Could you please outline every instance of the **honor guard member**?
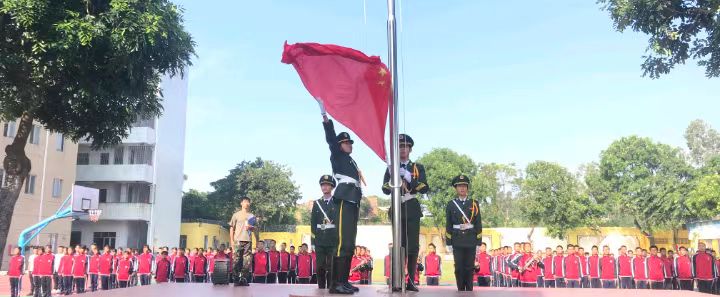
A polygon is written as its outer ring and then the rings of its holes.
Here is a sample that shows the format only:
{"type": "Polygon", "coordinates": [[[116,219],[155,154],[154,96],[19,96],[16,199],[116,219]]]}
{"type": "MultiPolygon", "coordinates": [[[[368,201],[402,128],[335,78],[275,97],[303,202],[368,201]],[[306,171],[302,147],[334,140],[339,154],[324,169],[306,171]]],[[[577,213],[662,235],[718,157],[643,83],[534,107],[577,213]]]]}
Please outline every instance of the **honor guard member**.
{"type": "Polygon", "coordinates": [[[331,281],[333,272],[331,268],[332,261],[338,240],[338,236],[335,223],[337,210],[332,200],[332,191],[335,187],[336,183],[333,177],[329,175],[323,175],[320,179],[319,183],[323,196],[315,201],[312,208],[311,217],[311,235],[312,245],[315,246],[317,269],[317,281],[319,289],[333,288],[331,281]]]}
{"type": "Polygon", "coordinates": [[[455,275],[458,291],[472,291],[473,287],[474,263],[476,247],[481,244],[482,232],[481,218],[478,204],[475,200],[468,198],[468,191],[470,184],[469,178],[465,175],[459,175],[453,179],[452,184],[456,190],[458,198],[451,200],[446,207],[446,238],[447,244],[452,246],[452,250],[455,263],[455,275]]]}
{"type": "MultiPolygon", "coordinates": [[[[402,245],[405,249],[407,268],[410,280],[414,279],[419,251],[419,241],[420,221],[423,216],[417,195],[424,194],[429,191],[424,168],[421,164],[415,163],[410,161],[409,156],[414,145],[413,139],[409,136],[405,134],[399,134],[399,140],[400,176],[402,181],[401,192],[401,229],[402,245]]],[[[384,176],[384,182],[382,190],[385,194],[391,194],[392,190],[390,183],[390,173],[388,168],[384,176]]],[[[412,281],[411,281],[406,283],[406,289],[409,291],[419,291],[412,281]]],[[[392,205],[389,211],[389,217],[392,219],[393,210],[392,205]]]]}
{"type": "Polygon", "coordinates": [[[331,154],[330,159],[333,172],[338,184],[333,196],[337,209],[337,222],[338,242],[333,261],[333,269],[337,271],[333,273],[334,279],[330,281],[333,285],[328,291],[332,294],[351,294],[360,290],[348,282],[350,271],[350,264],[355,248],[360,201],[362,197],[360,185],[361,173],[356,163],[351,156],[353,141],[347,131],[336,135],[334,128],[333,121],[328,119],[322,101],[318,100],[324,120],[323,124],[326,138],[331,154]]]}

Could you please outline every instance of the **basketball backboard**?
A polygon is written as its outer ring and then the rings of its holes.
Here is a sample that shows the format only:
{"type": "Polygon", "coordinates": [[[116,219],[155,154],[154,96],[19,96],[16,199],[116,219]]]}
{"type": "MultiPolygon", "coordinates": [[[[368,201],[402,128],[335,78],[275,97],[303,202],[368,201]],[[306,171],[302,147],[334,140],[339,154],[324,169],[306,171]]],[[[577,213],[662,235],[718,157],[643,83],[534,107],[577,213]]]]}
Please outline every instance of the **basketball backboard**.
{"type": "Polygon", "coordinates": [[[88,212],[89,210],[98,209],[99,207],[99,191],[98,189],[86,187],[75,185],[73,188],[72,199],[71,203],[73,212],[88,212]]]}

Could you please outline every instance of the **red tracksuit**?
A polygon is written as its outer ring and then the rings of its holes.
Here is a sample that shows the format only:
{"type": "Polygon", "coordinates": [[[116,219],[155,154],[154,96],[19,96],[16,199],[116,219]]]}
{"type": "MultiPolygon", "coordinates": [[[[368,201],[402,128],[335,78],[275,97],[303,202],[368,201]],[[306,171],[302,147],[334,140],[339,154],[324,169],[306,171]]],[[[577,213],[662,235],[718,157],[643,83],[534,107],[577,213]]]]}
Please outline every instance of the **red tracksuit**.
{"type": "Polygon", "coordinates": [[[289,253],[289,271],[296,271],[297,269],[297,257],[295,253],[293,252],[291,253],[289,253]]]}
{"type": "Polygon", "coordinates": [[[212,275],[213,269],[214,269],[215,259],[215,255],[211,254],[213,253],[208,253],[207,257],[206,255],[207,263],[207,271],[208,275],[212,275]]]}
{"type": "Polygon", "coordinates": [[[269,269],[268,273],[272,273],[276,274],[279,270],[280,266],[280,253],[277,251],[269,251],[268,253],[269,269]]]}
{"type": "Polygon", "coordinates": [[[636,281],[640,281],[647,280],[646,261],[646,259],[641,257],[635,257],[632,261],[633,276],[636,281]]]}
{"type": "MultiPolygon", "coordinates": [[[[437,254],[433,252],[428,254],[425,258],[425,275],[428,277],[439,277],[441,274],[441,258],[437,254]]],[[[389,266],[389,256],[387,256],[386,261],[389,266]]],[[[389,277],[389,274],[385,276],[389,277]]]]}
{"type": "Polygon", "coordinates": [[[672,278],[674,274],[673,263],[673,259],[666,256],[664,257],[662,257],[665,269],[665,278],[667,279],[672,278]]]}
{"type": "Polygon", "coordinates": [[[314,251],[310,253],[310,254],[312,261],[312,274],[315,275],[316,273],[316,255],[315,251],[314,251]]]}
{"type": "Polygon", "coordinates": [[[390,278],[390,270],[391,270],[390,266],[391,264],[390,255],[386,255],[385,257],[384,264],[384,274],[387,280],[388,279],[390,278]]]}
{"type": "Polygon", "coordinates": [[[118,261],[117,262],[117,279],[119,282],[122,281],[128,281],[132,272],[133,263],[130,259],[126,259],[124,258],[118,261]]]}
{"type": "Polygon", "coordinates": [[[363,261],[362,257],[357,256],[353,256],[351,260],[351,266],[350,264],[351,270],[350,275],[348,280],[351,282],[356,283],[360,281],[361,279],[361,274],[360,270],[357,269],[357,266],[363,261]]]}
{"type": "Polygon", "coordinates": [[[24,260],[25,262],[24,256],[20,255],[16,256],[14,256],[10,259],[9,264],[9,269],[7,275],[10,277],[14,277],[16,278],[22,276],[24,272],[24,260]]]}
{"type": "Polygon", "coordinates": [[[198,256],[194,255],[191,254],[186,257],[188,257],[189,267],[189,272],[194,272],[194,264],[195,258],[198,256]]]}
{"type": "Polygon", "coordinates": [[[72,276],[73,255],[69,255],[65,254],[60,260],[60,264],[58,270],[58,275],[63,276],[72,276]]]}
{"type": "Polygon", "coordinates": [[[88,264],[88,274],[95,275],[99,274],[100,255],[96,254],[91,256],[90,256],[88,264]]]}
{"type": "Polygon", "coordinates": [[[267,276],[269,269],[269,258],[267,252],[257,252],[253,255],[253,259],[252,272],[253,276],[258,276],[260,277],[267,276]]]}
{"type": "Polygon", "coordinates": [[[89,267],[89,259],[87,255],[85,254],[78,254],[73,257],[72,271],[71,273],[74,278],[83,278],[85,277],[89,267]]]}
{"type": "Polygon", "coordinates": [[[709,253],[703,253],[699,252],[693,256],[693,261],[694,273],[695,279],[700,280],[707,281],[711,281],[715,278],[716,274],[714,264],[714,260],[709,253]]]}
{"type": "Polygon", "coordinates": [[[587,268],[588,260],[587,262],[588,258],[583,255],[578,255],[579,259],[580,259],[581,269],[581,277],[584,277],[588,275],[588,266],[587,268]]]}
{"type": "MultiPolygon", "coordinates": [[[[519,280],[521,283],[532,284],[537,284],[537,278],[542,272],[537,263],[531,265],[519,275],[519,280]]],[[[533,253],[527,253],[523,255],[518,264],[518,267],[522,268],[525,267],[526,263],[533,259],[533,253]]]]}
{"type": "MultiPolygon", "coordinates": [[[[587,269],[587,273],[591,279],[594,278],[600,278],[600,261],[601,257],[598,255],[593,255],[589,257],[588,256],[587,269]]],[[[614,266],[614,262],[613,260],[613,264],[614,266]]]]}
{"type": "Polygon", "coordinates": [[[310,254],[304,253],[299,253],[297,259],[297,277],[300,278],[310,278],[312,274],[312,258],[310,254]]]}
{"type": "Polygon", "coordinates": [[[137,256],[137,271],[138,275],[147,275],[152,273],[153,254],[148,252],[147,253],[143,253],[137,256]]]}
{"type": "Polygon", "coordinates": [[[190,268],[189,258],[183,255],[182,256],[178,255],[172,260],[174,260],[171,266],[172,273],[171,274],[174,279],[180,279],[184,280],[188,277],[188,273],[190,268]]]}
{"type": "Polygon", "coordinates": [[[579,281],[582,276],[582,269],[581,267],[582,263],[580,257],[574,254],[573,255],[569,255],[563,259],[563,267],[564,271],[563,275],[566,280],[577,280],[579,281]]]}
{"type": "Polygon", "coordinates": [[[491,271],[490,267],[491,261],[491,257],[486,253],[488,252],[481,252],[476,255],[476,259],[475,260],[479,265],[479,269],[476,273],[475,275],[481,277],[487,277],[491,276],[491,271]]]}
{"type": "MultiPolygon", "coordinates": [[[[518,263],[519,259],[523,256],[523,254],[518,252],[516,252],[512,254],[509,261],[513,263],[518,263]]],[[[519,271],[516,269],[511,269],[510,274],[512,279],[515,280],[519,278],[519,271]]]]}
{"type": "Polygon", "coordinates": [[[633,275],[632,262],[632,258],[626,255],[621,255],[617,257],[618,273],[619,277],[632,277],[633,275]]]}
{"type": "Polygon", "coordinates": [[[655,282],[664,282],[666,277],[666,273],[664,265],[664,260],[656,255],[652,255],[646,259],[646,263],[647,275],[649,280],[655,282]]]}
{"type": "Polygon", "coordinates": [[[99,263],[98,268],[99,266],[99,274],[102,275],[109,275],[112,273],[113,269],[113,257],[110,253],[106,253],[101,256],[100,255],[99,263]]]}
{"type": "Polygon", "coordinates": [[[157,283],[168,282],[169,280],[171,269],[171,264],[168,258],[161,258],[157,261],[156,266],[156,272],[155,270],[156,277],[156,281],[157,283]]]}
{"type": "Polygon", "coordinates": [[[555,255],[553,259],[553,263],[555,266],[555,270],[554,274],[556,278],[564,278],[564,273],[563,269],[564,265],[564,256],[562,255],[555,255]]]}
{"type": "Polygon", "coordinates": [[[38,256],[35,258],[34,265],[33,277],[38,276],[42,277],[45,276],[53,276],[53,269],[54,255],[50,253],[46,253],[38,256]]]}
{"type": "Polygon", "coordinates": [[[692,280],[693,278],[694,269],[692,260],[687,256],[680,256],[675,258],[673,262],[674,272],[675,272],[674,276],[679,280],[692,280]]]}
{"type": "Polygon", "coordinates": [[[616,259],[613,257],[608,255],[604,256],[600,259],[599,271],[600,269],[599,273],[601,280],[607,281],[614,280],[618,277],[618,273],[616,259]]]}
{"type": "Polygon", "coordinates": [[[288,252],[282,251],[284,252],[280,252],[280,263],[279,272],[287,272],[289,271],[289,267],[290,255],[288,252]]]}
{"type": "Polygon", "coordinates": [[[544,265],[544,267],[542,270],[543,276],[545,281],[551,281],[555,280],[556,271],[555,267],[555,262],[552,256],[545,256],[542,261],[544,265]]]}
{"type": "Polygon", "coordinates": [[[194,265],[193,272],[194,270],[194,275],[199,276],[205,276],[205,272],[207,271],[207,259],[203,256],[198,255],[200,256],[196,256],[193,265],[194,265]]]}

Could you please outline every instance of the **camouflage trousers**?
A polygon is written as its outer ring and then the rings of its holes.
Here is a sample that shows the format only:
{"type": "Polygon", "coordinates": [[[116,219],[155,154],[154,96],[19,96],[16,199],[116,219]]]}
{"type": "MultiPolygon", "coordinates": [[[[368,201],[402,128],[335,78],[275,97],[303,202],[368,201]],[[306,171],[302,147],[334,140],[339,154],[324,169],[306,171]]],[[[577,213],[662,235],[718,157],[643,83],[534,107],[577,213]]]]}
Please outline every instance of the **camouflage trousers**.
{"type": "Polygon", "coordinates": [[[252,255],[251,250],[252,242],[245,241],[241,241],[236,243],[234,247],[233,268],[233,274],[235,278],[235,282],[238,282],[242,279],[249,283],[252,279],[250,273],[250,267],[252,259],[252,255]]]}

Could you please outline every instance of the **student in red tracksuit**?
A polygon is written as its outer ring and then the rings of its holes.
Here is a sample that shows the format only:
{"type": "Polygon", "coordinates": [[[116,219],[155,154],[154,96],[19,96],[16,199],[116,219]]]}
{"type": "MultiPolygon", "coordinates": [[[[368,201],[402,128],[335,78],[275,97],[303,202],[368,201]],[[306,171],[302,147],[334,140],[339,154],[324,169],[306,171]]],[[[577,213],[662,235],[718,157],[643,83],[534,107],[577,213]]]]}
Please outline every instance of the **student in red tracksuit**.
{"type": "Polygon", "coordinates": [[[553,261],[555,266],[555,287],[562,288],[566,287],[564,275],[564,266],[563,264],[565,256],[564,255],[564,249],[560,244],[556,248],[556,253],[553,257],[553,261]]]}
{"type": "Polygon", "coordinates": [[[73,251],[72,247],[67,247],[65,251],[65,255],[60,259],[60,265],[58,271],[58,273],[62,280],[62,289],[61,294],[66,295],[70,295],[72,292],[72,285],[73,277],[72,273],[73,259],[73,251]]]}
{"type": "Polygon", "coordinates": [[[183,249],[178,249],[178,253],[171,264],[171,272],[172,280],[177,283],[183,283],[188,281],[189,279],[190,262],[183,249]]]}
{"type": "Polygon", "coordinates": [[[706,246],[704,242],[699,242],[697,253],[692,257],[693,263],[693,274],[697,283],[698,291],[705,293],[712,293],[712,283],[716,276],[716,271],[713,257],[708,253],[706,251],[706,246]]]}
{"type": "Polygon", "coordinates": [[[633,272],[632,265],[632,259],[627,253],[627,247],[623,245],[619,250],[619,254],[617,258],[618,273],[619,281],[620,281],[619,286],[622,289],[630,289],[634,288],[632,281],[633,272]]]}
{"type": "Polygon", "coordinates": [[[386,280],[386,284],[389,285],[390,285],[391,261],[391,255],[389,254],[385,256],[384,263],[384,275],[386,280]]]}
{"type": "Polygon", "coordinates": [[[518,265],[519,261],[523,254],[522,251],[522,247],[519,242],[515,242],[513,246],[514,250],[513,254],[507,259],[507,264],[509,268],[510,272],[510,281],[511,287],[519,287],[519,279],[518,281],[519,273],[519,269],[518,265]]]}
{"type": "Polygon", "coordinates": [[[155,259],[154,255],[150,251],[149,245],[144,245],[142,254],[136,256],[136,272],[140,279],[140,285],[142,286],[146,285],[150,285],[151,281],[151,277],[153,265],[155,263],[155,259]]]}
{"type": "Polygon", "coordinates": [[[316,253],[313,245],[313,250],[310,252],[309,253],[312,261],[311,270],[312,268],[312,273],[310,281],[311,284],[316,284],[317,282],[317,273],[316,269],[317,265],[316,266],[317,260],[316,253]]]}
{"type": "Polygon", "coordinates": [[[587,261],[587,271],[590,282],[590,288],[600,288],[602,287],[600,279],[600,259],[599,250],[597,246],[593,246],[591,249],[591,255],[587,261]]]}
{"type": "Polygon", "coordinates": [[[618,269],[617,260],[610,253],[610,248],[606,244],[603,248],[603,255],[599,262],[599,273],[600,279],[602,283],[602,288],[608,289],[612,288],[613,289],[617,287],[616,281],[618,277],[618,269]]]}
{"type": "Polygon", "coordinates": [[[206,274],[207,272],[207,277],[206,282],[212,282],[212,273],[214,268],[216,251],[212,248],[208,248],[205,256],[207,261],[207,269],[206,274]]]}
{"type": "Polygon", "coordinates": [[[194,282],[198,283],[202,283],[205,282],[207,267],[208,264],[207,259],[202,253],[198,253],[193,264],[194,266],[193,270],[194,278],[194,282]]]}
{"type": "Polygon", "coordinates": [[[521,258],[518,264],[519,270],[519,281],[521,287],[537,287],[538,275],[541,275],[542,273],[541,269],[544,265],[541,260],[540,255],[535,256],[532,251],[532,244],[526,241],[523,245],[524,253],[521,258]]]}
{"type": "Polygon", "coordinates": [[[252,258],[251,272],[253,276],[253,283],[266,283],[269,269],[268,253],[264,249],[264,242],[260,240],[257,244],[257,248],[252,258]]]}
{"type": "Polygon", "coordinates": [[[565,281],[567,288],[580,288],[580,282],[582,278],[582,263],[580,257],[575,252],[575,245],[568,245],[568,250],[567,248],[568,255],[564,257],[562,266],[563,272],[563,277],[565,281]]]}
{"type": "Polygon", "coordinates": [[[649,284],[650,289],[664,289],[666,275],[665,266],[664,260],[660,256],[657,246],[650,246],[650,253],[646,260],[646,273],[648,278],[649,284]]]}
{"type": "Polygon", "coordinates": [[[122,248],[118,248],[117,250],[115,249],[111,249],[110,253],[112,256],[112,271],[110,274],[110,289],[114,289],[118,287],[117,278],[117,265],[122,255],[122,248]]]}
{"type": "Polygon", "coordinates": [[[641,248],[637,247],[635,251],[635,256],[632,260],[631,264],[633,273],[633,278],[635,282],[635,287],[638,289],[647,289],[648,285],[646,259],[641,248]]]}
{"type": "Polygon", "coordinates": [[[118,283],[120,288],[125,288],[128,286],[128,282],[133,271],[133,264],[130,258],[131,254],[129,250],[124,252],[123,256],[117,263],[117,270],[116,274],[118,283]]]}
{"type": "Polygon", "coordinates": [[[43,250],[43,254],[39,255],[35,258],[34,265],[33,275],[35,288],[34,292],[36,297],[48,297],[51,295],[53,271],[54,256],[52,253],[52,249],[50,246],[46,246],[43,250]]]}
{"type": "Polygon", "coordinates": [[[665,269],[665,273],[664,288],[670,290],[672,290],[674,286],[673,281],[674,272],[673,269],[673,263],[672,250],[669,251],[669,257],[668,252],[665,248],[661,248],[660,251],[661,256],[660,256],[663,261],[665,269]]]}
{"type": "Polygon", "coordinates": [[[545,250],[545,255],[542,260],[543,264],[542,271],[544,282],[543,287],[548,288],[556,288],[555,274],[556,276],[556,268],[552,250],[549,246],[545,250]]]}
{"type": "Polygon", "coordinates": [[[18,297],[20,293],[21,289],[21,284],[24,273],[24,268],[25,258],[21,254],[19,247],[14,247],[12,252],[12,256],[13,255],[9,261],[9,267],[7,275],[9,276],[10,284],[11,297],[18,297]]]}
{"type": "Polygon", "coordinates": [[[351,284],[359,284],[361,280],[361,273],[360,268],[365,263],[360,254],[360,247],[356,245],[355,253],[353,257],[351,259],[350,270],[350,274],[348,279],[351,284]]]}
{"type": "Polygon", "coordinates": [[[490,287],[491,269],[490,267],[491,263],[491,259],[487,252],[487,246],[485,242],[482,242],[479,247],[479,251],[476,255],[475,262],[476,274],[477,283],[479,287],[490,287]]]}
{"type": "Polygon", "coordinates": [[[111,289],[111,275],[113,271],[114,256],[111,253],[109,245],[105,245],[104,248],[103,253],[100,257],[98,266],[99,270],[100,282],[102,290],[107,290],[111,289]]]}
{"type": "Polygon", "coordinates": [[[580,287],[583,288],[589,288],[590,286],[588,275],[588,271],[587,260],[589,256],[585,254],[584,248],[577,246],[575,246],[576,254],[580,259],[581,263],[581,270],[582,274],[580,283],[580,287]]]}
{"type": "Polygon", "coordinates": [[[269,243],[268,260],[269,268],[266,283],[270,283],[272,284],[277,283],[277,276],[279,271],[280,265],[280,252],[276,250],[275,245],[275,241],[271,239],[269,243]]]}
{"type": "Polygon", "coordinates": [[[295,248],[294,246],[290,246],[289,256],[290,260],[289,261],[288,282],[292,284],[297,283],[297,255],[295,252],[295,248]]]}
{"type": "Polygon", "coordinates": [[[300,247],[300,252],[297,256],[297,272],[298,283],[302,284],[306,284],[310,283],[310,279],[312,275],[312,259],[311,255],[306,251],[308,245],[304,244],[300,247]]]}
{"type": "Polygon", "coordinates": [[[279,250],[280,258],[280,265],[278,273],[278,283],[279,283],[283,284],[288,283],[288,277],[289,267],[290,255],[287,251],[286,249],[287,247],[286,243],[282,242],[280,246],[280,252],[279,250]]]}
{"type": "Polygon", "coordinates": [[[76,253],[72,259],[72,267],[71,272],[73,279],[75,291],[78,295],[85,292],[87,274],[89,269],[89,258],[86,252],[85,248],[78,245],[76,248],[76,253]]]}
{"type": "Polygon", "coordinates": [[[89,257],[88,266],[88,274],[90,281],[90,291],[93,292],[97,291],[98,287],[98,278],[99,270],[100,256],[97,245],[93,244],[91,246],[91,251],[92,255],[89,257]]]}
{"type": "MultiPolygon", "coordinates": [[[[429,286],[439,286],[439,279],[441,276],[441,257],[436,254],[436,246],[432,243],[428,245],[428,253],[425,257],[425,265],[426,284],[429,286]]],[[[385,260],[389,262],[389,257],[385,260]]],[[[386,276],[389,277],[389,274],[386,276]]]]}
{"type": "Polygon", "coordinates": [[[189,265],[189,272],[186,279],[185,278],[185,282],[193,282],[194,274],[194,262],[198,252],[197,248],[193,249],[192,250],[188,248],[189,249],[185,249],[185,254],[188,259],[189,265]]]}
{"type": "Polygon", "coordinates": [[[161,255],[155,264],[155,272],[154,270],[155,275],[156,283],[165,283],[169,281],[171,276],[171,263],[169,259],[167,251],[161,251],[161,255]]]}

